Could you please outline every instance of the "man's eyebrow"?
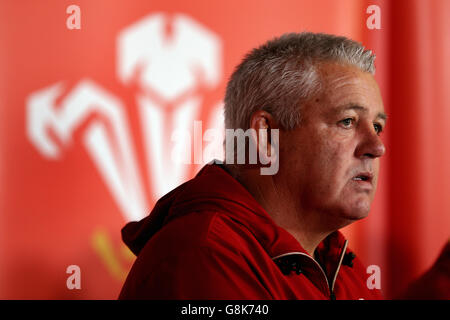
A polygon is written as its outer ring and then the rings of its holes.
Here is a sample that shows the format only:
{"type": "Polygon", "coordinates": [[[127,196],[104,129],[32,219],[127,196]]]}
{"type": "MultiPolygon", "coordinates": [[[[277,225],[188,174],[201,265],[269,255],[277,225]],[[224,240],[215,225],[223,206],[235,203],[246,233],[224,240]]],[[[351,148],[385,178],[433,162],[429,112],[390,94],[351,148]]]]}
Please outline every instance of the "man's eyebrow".
{"type": "Polygon", "coordinates": [[[380,118],[385,121],[387,120],[388,116],[386,113],[382,112],[381,112],[377,114],[377,118],[380,118]]]}
{"type": "MultiPolygon", "coordinates": [[[[360,111],[364,112],[368,112],[368,110],[367,108],[354,103],[350,103],[336,108],[336,112],[340,112],[351,109],[360,111]]],[[[388,117],[386,113],[382,112],[380,112],[377,114],[377,118],[379,118],[385,121],[386,121],[388,117]]]]}

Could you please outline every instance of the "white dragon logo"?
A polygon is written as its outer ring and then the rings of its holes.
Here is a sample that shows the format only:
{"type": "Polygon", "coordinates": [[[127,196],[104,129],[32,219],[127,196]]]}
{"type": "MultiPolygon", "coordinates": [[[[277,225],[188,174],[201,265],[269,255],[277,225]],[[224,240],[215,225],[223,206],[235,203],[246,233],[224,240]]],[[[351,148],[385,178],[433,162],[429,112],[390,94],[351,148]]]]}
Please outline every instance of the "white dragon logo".
{"type": "MultiPolygon", "coordinates": [[[[138,89],[135,96],[141,123],[148,173],[140,174],[133,142],[124,106],[121,100],[90,79],[84,79],[78,82],[57,106],[54,102],[65,92],[62,81],[30,94],[26,99],[27,117],[26,122],[27,136],[44,158],[59,160],[64,151],[52,139],[48,132],[50,128],[64,146],[68,148],[76,130],[93,114],[99,115],[102,120],[98,119],[89,123],[82,134],[84,146],[117,204],[126,221],[139,220],[147,214],[149,205],[146,200],[141,178],[147,176],[149,184],[157,197],[161,196],[182,182],[187,178],[186,165],[166,161],[170,158],[166,140],[167,133],[176,129],[179,132],[189,131],[192,124],[199,115],[202,102],[199,88],[214,88],[220,83],[222,75],[222,48],[220,39],[210,31],[185,15],[177,14],[172,19],[172,33],[170,37],[165,36],[165,26],[168,18],[162,13],[156,13],[146,17],[120,32],[117,43],[117,76],[123,85],[136,84],[138,89]],[[170,105],[171,112],[166,112],[170,105]]],[[[208,124],[212,127],[221,127],[223,122],[222,115],[222,103],[218,102],[213,108],[208,124]]],[[[221,149],[221,140],[216,138],[217,150],[221,149]]],[[[184,148],[181,152],[189,152],[184,148]]]]}

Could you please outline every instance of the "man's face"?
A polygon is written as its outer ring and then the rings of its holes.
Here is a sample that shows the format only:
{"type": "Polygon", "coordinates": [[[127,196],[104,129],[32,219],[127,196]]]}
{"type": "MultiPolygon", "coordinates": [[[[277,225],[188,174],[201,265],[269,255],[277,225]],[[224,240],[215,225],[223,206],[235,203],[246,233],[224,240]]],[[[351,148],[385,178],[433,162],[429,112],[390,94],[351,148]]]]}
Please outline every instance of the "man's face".
{"type": "Polygon", "coordinates": [[[379,158],[386,152],[379,135],[385,126],[384,107],[377,83],[371,74],[359,70],[353,67],[334,64],[324,64],[319,68],[323,81],[323,90],[318,96],[302,106],[301,113],[301,125],[291,131],[283,131],[280,141],[284,149],[280,155],[281,166],[284,161],[285,171],[288,188],[298,200],[302,210],[324,213],[327,220],[338,224],[342,227],[352,221],[366,217],[375,193],[379,169],[379,158]]]}

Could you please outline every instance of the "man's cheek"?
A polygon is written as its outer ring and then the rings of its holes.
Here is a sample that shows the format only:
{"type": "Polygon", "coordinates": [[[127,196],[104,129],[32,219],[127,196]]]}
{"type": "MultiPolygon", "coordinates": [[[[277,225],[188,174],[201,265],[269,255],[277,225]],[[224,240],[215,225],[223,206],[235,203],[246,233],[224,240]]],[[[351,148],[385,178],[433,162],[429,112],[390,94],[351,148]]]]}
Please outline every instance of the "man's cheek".
{"type": "Polygon", "coordinates": [[[379,159],[375,159],[373,167],[373,184],[374,190],[377,187],[379,175],[379,168],[380,166],[379,159]]]}

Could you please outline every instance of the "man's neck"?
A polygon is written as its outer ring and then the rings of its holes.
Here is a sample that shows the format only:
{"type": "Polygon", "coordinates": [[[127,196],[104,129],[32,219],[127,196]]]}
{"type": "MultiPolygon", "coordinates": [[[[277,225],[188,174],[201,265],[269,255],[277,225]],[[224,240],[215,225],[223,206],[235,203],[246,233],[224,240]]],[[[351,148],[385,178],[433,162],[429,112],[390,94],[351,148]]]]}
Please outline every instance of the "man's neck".
{"type": "Polygon", "coordinates": [[[225,164],[225,169],[237,180],[242,184],[271,217],[277,225],[283,228],[290,233],[311,256],[314,257],[314,252],[317,246],[331,233],[336,230],[326,230],[320,223],[320,217],[318,212],[308,212],[299,208],[298,199],[295,199],[288,189],[278,185],[273,176],[261,176],[258,170],[245,170],[237,171],[231,166],[225,164]]]}

